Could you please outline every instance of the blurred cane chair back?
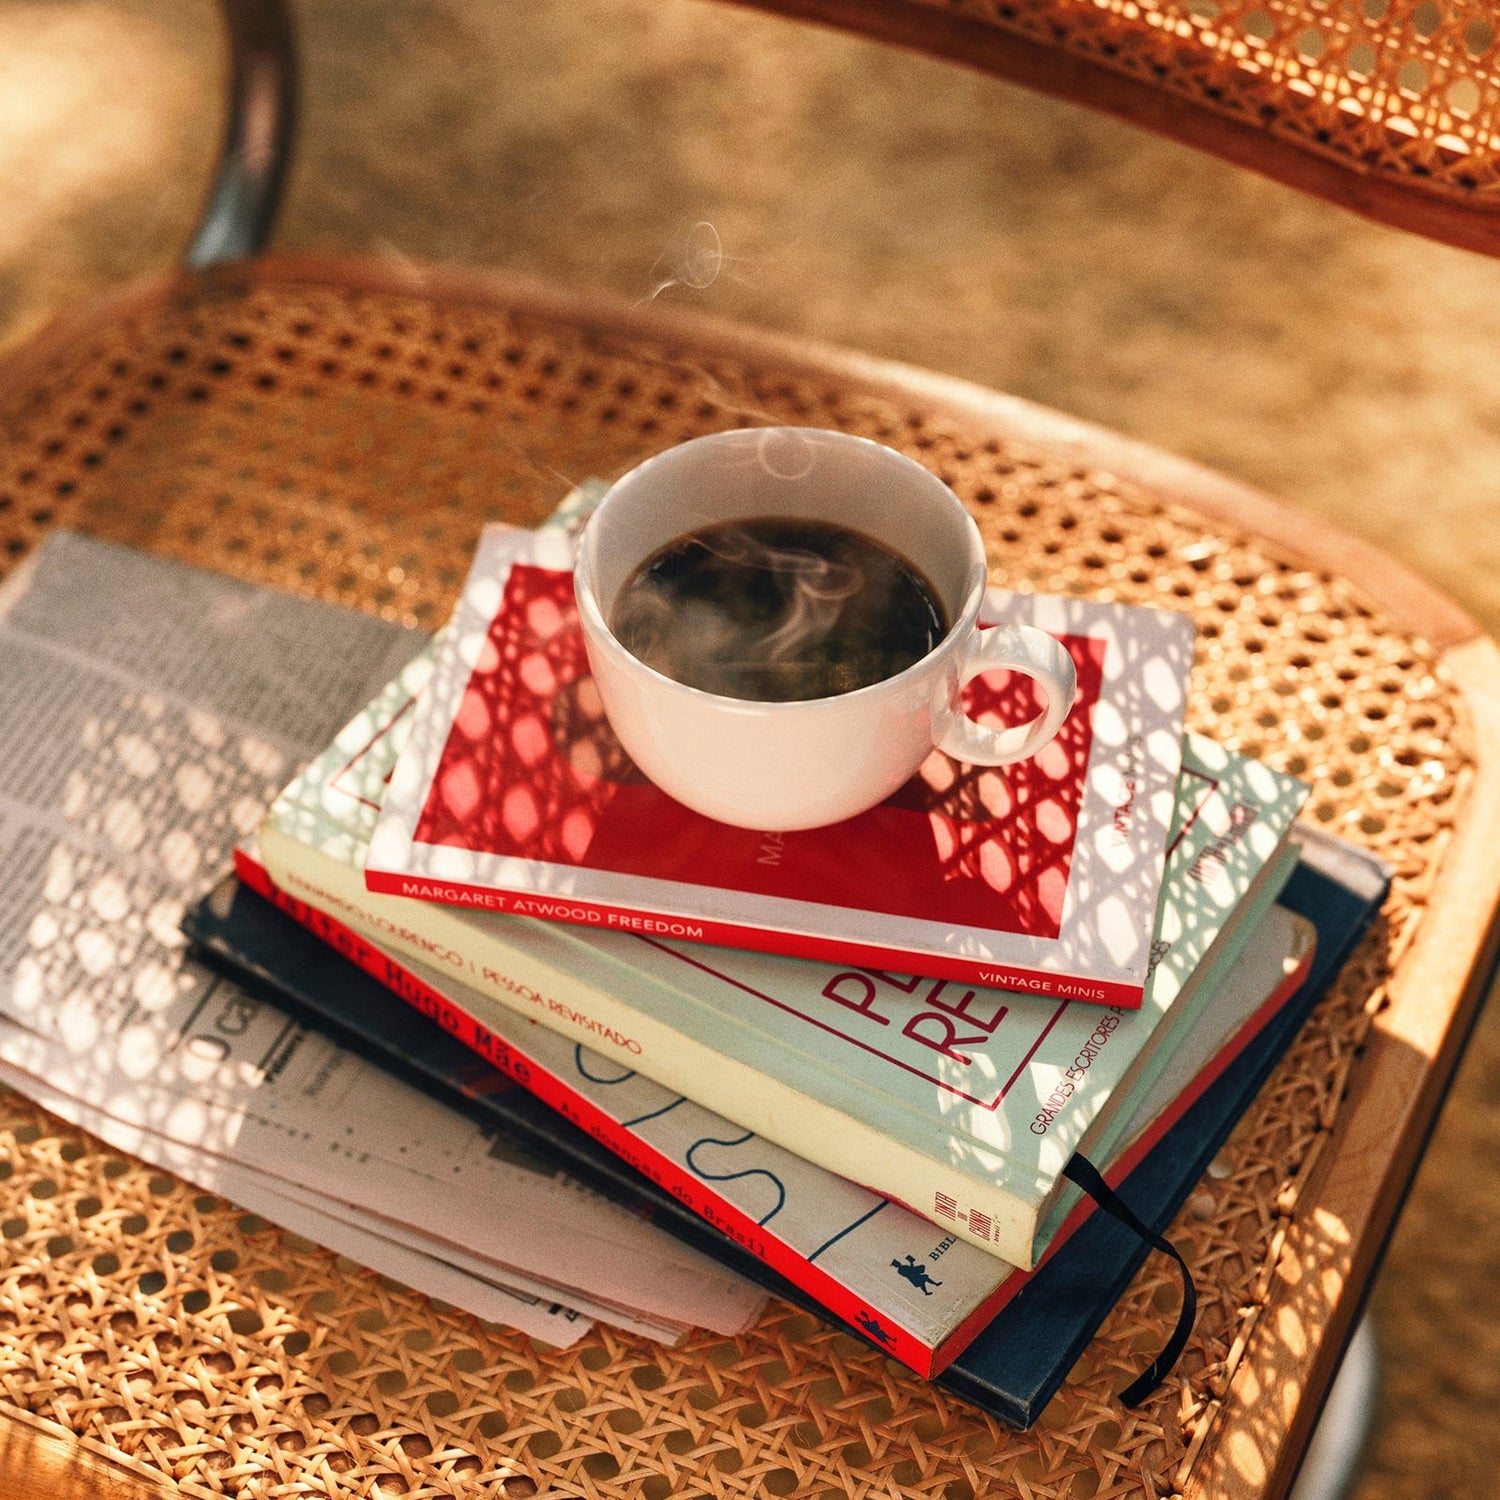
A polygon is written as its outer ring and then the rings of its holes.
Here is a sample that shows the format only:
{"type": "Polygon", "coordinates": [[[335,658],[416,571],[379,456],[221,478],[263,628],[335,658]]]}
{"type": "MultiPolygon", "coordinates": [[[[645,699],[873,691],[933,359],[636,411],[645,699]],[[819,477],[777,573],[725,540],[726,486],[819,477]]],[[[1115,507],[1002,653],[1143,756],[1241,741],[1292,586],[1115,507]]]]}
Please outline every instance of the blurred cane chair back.
{"type": "Polygon", "coordinates": [[[1140,0],[789,0],[764,0],[762,8],[817,19],[944,56],[1135,123],[1387,224],[1485,253],[1500,251],[1495,214],[1500,182],[1500,20],[1490,5],[1419,0],[1140,0]]]}
{"type": "MultiPolygon", "coordinates": [[[[185,267],[58,321],[0,368],[0,540],[12,561],[61,524],[433,628],[443,620],[483,521],[536,522],[560,497],[561,477],[607,476],[668,443],[750,420],[844,427],[906,450],[950,482],[979,520],[997,577],[1022,588],[1093,593],[1191,610],[1200,629],[1191,723],[1312,783],[1309,817],[1389,858],[1397,877],[1384,913],[1172,1230],[1200,1280],[1199,1324],[1175,1374],[1141,1410],[1124,1411],[1114,1396],[1158,1341],[1178,1295],[1171,1267],[1148,1262],[1033,1431],[1014,1433],[799,1311],[776,1303],[750,1334],[661,1348],[603,1329],[560,1353],[432,1304],[156,1173],[108,1170],[114,1155],[14,1096],[0,1102],[11,1158],[0,1320],[6,1405],[133,1472],[195,1494],[814,1495],[1255,1496],[1286,1491],[1491,970],[1500,875],[1488,838],[1500,799],[1500,678],[1495,650],[1464,613],[1388,558],[1232,481],[1048,410],[931,373],[722,323],[449,268],[393,268],[336,257],[263,255],[296,114],[291,30],[276,0],[226,5],[235,62],[225,154],[185,267]],[[144,1294],[140,1277],[172,1246],[173,1282],[144,1294]],[[27,1196],[44,1167],[54,1191],[27,1196]]],[[[1126,118],[1377,218],[1481,251],[1495,246],[1496,35],[1486,8],[1407,0],[865,0],[793,0],[764,8],[919,48],[1126,118]]]]}

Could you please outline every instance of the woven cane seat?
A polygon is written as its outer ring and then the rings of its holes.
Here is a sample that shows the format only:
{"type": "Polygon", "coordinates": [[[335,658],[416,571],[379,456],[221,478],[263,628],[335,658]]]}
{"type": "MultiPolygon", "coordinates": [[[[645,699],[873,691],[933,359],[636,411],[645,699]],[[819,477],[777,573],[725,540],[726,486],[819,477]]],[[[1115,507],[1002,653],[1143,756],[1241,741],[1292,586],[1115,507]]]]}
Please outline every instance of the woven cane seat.
{"type": "Polygon", "coordinates": [[[1386,856],[1397,875],[1383,914],[1172,1228],[1199,1281],[1200,1318],[1178,1371],[1141,1410],[1124,1411],[1114,1396],[1158,1344],[1179,1292],[1172,1266],[1153,1256],[1032,1432],[1010,1431],[809,1315],[778,1302],[740,1339],[701,1335],[671,1349],[601,1328],[563,1353],[437,1304],[104,1146],[15,1095],[0,1095],[0,1398],[33,1436],[113,1469],[123,1492],[155,1480],[186,1496],[413,1496],[1049,1496],[1262,1494],[1289,1476],[1472,1013],[1500,889],[1483,830],[1496,802],[1497,657],[1464,617],[1387,561],[1210,475],[1036,408],[913,371],[650,311],[626,311],[524,287],[274,257],[250,269],[179,275],[117,298],[0,369],[0,557],[9,566],[60,525],[430,628],[445,617],[483,521],[537,522],[575,479],[610,475],[660,447],[706,431],[759,422],[813,423],[862,433],[907,452],[950,482],[980,521],[997,582],[1169,605],[1198,620],[1192,725],[1310,782],[1310,818],[1386,856]]]}
{"type": "Polygon", "coordinates": [[[1493,6],[1478,0],[1025,0],[751,0],[762,8],[821,20],[960,61],[1132,121],[1392,225],[1491,254],[1500,251],[1500,29],[1493,6]]]}

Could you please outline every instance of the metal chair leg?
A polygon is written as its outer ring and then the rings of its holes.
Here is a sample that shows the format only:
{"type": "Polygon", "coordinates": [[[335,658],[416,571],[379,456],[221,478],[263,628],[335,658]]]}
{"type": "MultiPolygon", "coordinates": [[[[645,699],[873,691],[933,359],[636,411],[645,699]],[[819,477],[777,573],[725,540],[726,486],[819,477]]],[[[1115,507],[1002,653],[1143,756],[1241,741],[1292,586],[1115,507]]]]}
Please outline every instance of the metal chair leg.
{"type": "Polygon", "coordinates": [[[1356,1328],[1330,1391],[1290,1496],[1290,1500],[1341,1500],[1350,1493],[1367,1440],[1374,1415],[1378,1381],[1378,1362],[1376,1342],[1370,1316],[1365,1313],[1356,1328]]]}
{"type": "Polygon", "coordinates": [[[216,172],[201,219],[184,257],[188,265],[200,268],[250,256],[265,245],[278,204],[294,138],[297,109],[296,38],[284,0],[221,0],[231,58],[231,81],[227,125],[216,172]]]}

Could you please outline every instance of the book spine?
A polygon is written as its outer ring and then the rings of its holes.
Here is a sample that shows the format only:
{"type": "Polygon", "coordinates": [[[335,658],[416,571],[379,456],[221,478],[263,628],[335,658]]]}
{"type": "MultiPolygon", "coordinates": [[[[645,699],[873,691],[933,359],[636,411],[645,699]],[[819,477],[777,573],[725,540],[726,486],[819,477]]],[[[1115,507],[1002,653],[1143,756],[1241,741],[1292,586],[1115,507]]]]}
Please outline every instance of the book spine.
{"type": "Polygon", "coordinates": [[[686,1097],[703,1103],[742,1127],[911,1210],[938,1227],[1023,1270],[1034,1263],[1037,1205],[984,1172],[967,1172],[806,1093],[796,1090],[777,1077],[648,1016],[598,985],[568,974],[493,931],[479,931],[458,912],[441,904],[369,892],[360,869],[301,842],[268,822],[260,831],[260,855],[274,884],[332,914],[376,943],[423,960],[441,973],[447,968],[486,999],[629,1067],[686,1097]]]}
{"type": "Polygon", "coordinates": [[[263,864],[242,849],[235,854],[236,873],[244,883],[460,1041],[483,1060],[512,1079],[690,1208],[694,1213],[808,1293],[835,1316],[856,1328],[868,1328],[873,1313],[884,1333],[878,1343],[883,1352],[928,1378],[943,1368],[1016,1291],[1022,1278],[1014,1275],[967,1315],[960,1329],[935,1346],[881,1318],[879,1308],[776,1237],[767,1235],[757,1222],[666,1155],[655,1150],[550,1071],[495,1034],[449,998],[334,916],[280,888],[263,864]]]}
{"type": "Polygon", "coordinates": [[[642,906],[626,906],[578,897],[500,891],[490,886],[369,867],[364,876],[366,888],[373,893],[450,905],[471,911],[482,911],[583,925],[675,941],[687,941],[895,972],[914,970],[928,976],[1037,996],[1138,1010],[1143,1002],[1144,986],[1031,969],[924,948],[901,947],[672,913],[642,906]]]}

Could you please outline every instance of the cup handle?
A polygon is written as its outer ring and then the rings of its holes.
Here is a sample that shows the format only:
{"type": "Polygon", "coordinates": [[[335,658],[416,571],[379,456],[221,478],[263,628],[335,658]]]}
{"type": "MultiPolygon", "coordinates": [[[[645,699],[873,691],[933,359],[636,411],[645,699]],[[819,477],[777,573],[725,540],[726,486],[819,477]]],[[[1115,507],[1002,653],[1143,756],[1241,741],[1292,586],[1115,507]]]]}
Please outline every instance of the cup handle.
{"type": "Polygon", "coordinates": [[[1029,723],[998,728],[979,724],[956,706],[949,723],[938,743],[938,749],[964,763],[993,766],[1009,764],[1032,756],[1056,735],[1071,709],[1076,695],[1076,669],[1071,657],[1056,637],[1029,625],[1013,624],[974,631],[959,665],[958,691],[975,677],[992,670],[1006,669],[1024,674],[1036,682],[1045,699],[1044,711],[1029,723]]]}

